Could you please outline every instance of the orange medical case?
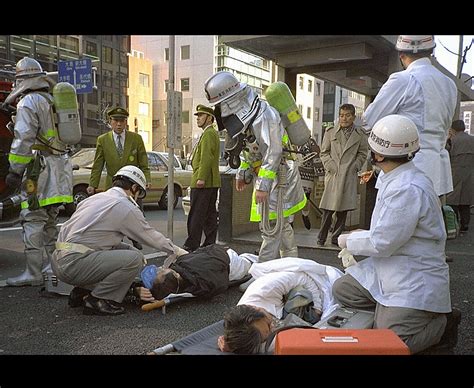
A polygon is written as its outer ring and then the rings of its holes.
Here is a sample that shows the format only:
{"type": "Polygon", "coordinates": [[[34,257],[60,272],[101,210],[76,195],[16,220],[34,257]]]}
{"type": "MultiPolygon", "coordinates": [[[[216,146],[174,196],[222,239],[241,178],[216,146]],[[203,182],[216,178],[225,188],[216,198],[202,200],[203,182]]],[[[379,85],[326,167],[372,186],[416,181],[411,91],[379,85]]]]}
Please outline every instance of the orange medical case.
{"type": "Polygon", "coordinates": [[[410,355],[410,351],[406,344],[390,329],[310,329],[294,328],[279,332],[276,337],[274,354],[279,355],[410,355]]]}

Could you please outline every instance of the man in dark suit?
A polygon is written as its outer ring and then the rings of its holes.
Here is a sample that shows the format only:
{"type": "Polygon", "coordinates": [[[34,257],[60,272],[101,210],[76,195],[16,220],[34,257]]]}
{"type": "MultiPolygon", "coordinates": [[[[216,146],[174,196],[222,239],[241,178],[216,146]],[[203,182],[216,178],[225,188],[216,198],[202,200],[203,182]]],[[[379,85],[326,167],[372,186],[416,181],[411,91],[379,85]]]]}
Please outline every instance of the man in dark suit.
{"type": "Polygon", "coordinates": [[[219,169],[220,145],[219,135],[214,125],[214,112],[212,108],[202,105],[198,105],[194,114],[197,116],[197,125],[204,130],[192,154],[192,162],[193,174],[191,184],[191,206],[187,223],[188,237],[184,245],[184,249],[191,252],[199,248],[203,231],[206,237],[202,246],[207,246],[216,242],[218,224],[216,205],[218,190],[221,185],[219,169]]]}
{"type": "Polygon", "coordinates": [[[145,175],[147,182],[147,190],[151,185],[151,179],[146,150],[142,138],[139,134],[125,130],[127,126],[128,111],[121,107],[116,107],[111,109],[108,113],[109,120],[112,131],[99,136],[97,139],[95,157],[91,172],[90,182],[87,191],[89,195],[93,195],[96,191],[99,184],[102,171],[105,164],[107,171],[105,190],[109,189],[112,185],[112,178],[119,169],[126,165],[134,165],[141,169],[145,175]]]}

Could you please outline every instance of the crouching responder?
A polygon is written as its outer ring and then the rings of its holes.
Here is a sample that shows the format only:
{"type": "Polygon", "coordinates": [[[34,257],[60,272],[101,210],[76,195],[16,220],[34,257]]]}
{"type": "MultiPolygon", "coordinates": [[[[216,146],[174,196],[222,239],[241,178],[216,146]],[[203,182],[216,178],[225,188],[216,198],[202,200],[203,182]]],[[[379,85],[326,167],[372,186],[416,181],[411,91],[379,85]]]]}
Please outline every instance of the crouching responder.
{"type": "Polygon", "coordinates": [[[60,205],[72,202],[72,167],[67,150],[59,139],[52,110],[53,98],[50,92],[55,84],[46,75],[41,66],[35,59],[26,57],[16,63],[15,87],[6,99],[5,104],[12,104],[19,98],[14,124],[14,138],[12,142],[9,157],[10,168],[6,180],[7,185],[15,189],[21,188],[22,200],[20,217],[22,223],[26,262],[26,269],[21,275],[5,280],[9,286],[38,286],[43,284],[42,271],[48,267],[58,232],[56,226],[60,205]]]}
{"type": "Polygon", "coordinates": [[[53,271],[60,280],[75,286],[69,297],[69,306],[74,307],[84,306],[83,313],[87,315],[117,315],[125,312],[121,304],[131,285],[139,274],[145,262],[144,256],[140,251],[128,244],[121,242],[125,237],[169,254],[183,255],[187,252],[175,245],[148,224],[136,201],[146,195],[146,181],[144,173],[137,167],[128,165],[121,168],[113,177],[113,186],[105,192],[99,193],[80,202],[76,210],[69,220],[61,227],[53,256],[52,265],[53,271]]]}
{"type": "Polygon", "coordinates": [[[418,158],[419,138],[417,127],[411,119],[400,115],[388,115],[376,122],[368,139],[372,163],[380,167],[384,173],[378,177],[378,194],[369,229],[340,235],[338,241],[340,247],[356,255],[369,257],[347,268],[346,273],[333,284],[333,294],[343,306],[364,309],[375,309],[374,328],[385,328],[393,330],[407,345],[412,353],[418,353],[438,343],[443,335],[451,308],[449,284],[449,268],[445,261],[445,251],[446,233],[439,198],[429,177],[416,167],[412,159],[418,158]]]}
{"type": "Polygon", "coordinates": [[[291,215],[302,209],[307,202],[301,183],[298,168],[283,150],[283,144],[288,137],[283,126],[279,112],[256,94],[247,84],[239,82],[230,72],[218,72],[205,81],[205,93],[210,104],[214,106],[219,130],[227,129],[226,149],[232,161],[242,159],[236,175],[236,190],[242,192],[254,177],[254,190],[251,208],[250,221],[259,222],[263,240],[259,253],[259,262],[276,259],[280,257],[297,257],[298,253],[293,231],[288,218],[291,215]]]}

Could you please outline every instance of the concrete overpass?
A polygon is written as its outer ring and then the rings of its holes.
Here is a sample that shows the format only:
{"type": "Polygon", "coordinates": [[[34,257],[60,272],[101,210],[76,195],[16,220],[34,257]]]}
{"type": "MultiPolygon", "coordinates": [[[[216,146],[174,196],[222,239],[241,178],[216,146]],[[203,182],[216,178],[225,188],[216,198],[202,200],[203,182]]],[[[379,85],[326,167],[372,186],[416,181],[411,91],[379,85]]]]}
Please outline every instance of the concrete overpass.
{"type": "MultiPolygon", "coordinates": [[[[321,79],[333,82],[342,87],[369,96],[371,101],[391,73],[402,69],[395,46],[397,35],[221,35],[221,41],[230,46],[273,61],[279,66],[277,80],[285,81],[294,92],[296,88],[296,74],[305,73],[321,79]]],[[[469,101],[474,100],[474,91],[469,88],[434,59],[433,64],[456,82],[462,101],[469,101]]]]}

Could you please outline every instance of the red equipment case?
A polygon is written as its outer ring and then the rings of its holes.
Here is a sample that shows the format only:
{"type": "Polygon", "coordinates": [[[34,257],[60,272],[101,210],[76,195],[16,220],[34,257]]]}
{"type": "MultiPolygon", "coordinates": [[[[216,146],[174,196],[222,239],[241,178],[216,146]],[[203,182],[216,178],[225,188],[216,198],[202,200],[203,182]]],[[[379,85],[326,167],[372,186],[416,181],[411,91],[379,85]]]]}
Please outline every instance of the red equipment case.
{"type": "Polygon", "coordinates": [[[307,329],[295,328],[279,332],[276,337],[275,350],[275,355],[410,355],[409,347],[390,329],[307,329]]]}

